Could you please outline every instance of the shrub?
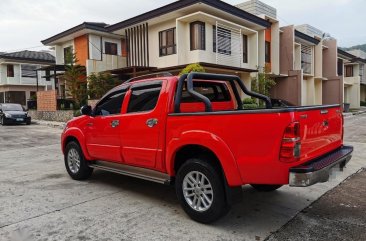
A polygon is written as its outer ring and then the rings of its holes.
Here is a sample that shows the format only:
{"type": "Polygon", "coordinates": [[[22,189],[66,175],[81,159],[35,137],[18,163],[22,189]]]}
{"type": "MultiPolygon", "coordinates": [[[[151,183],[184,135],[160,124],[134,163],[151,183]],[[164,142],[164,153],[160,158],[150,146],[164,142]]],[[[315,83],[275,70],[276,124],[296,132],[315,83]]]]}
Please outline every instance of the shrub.
{"type": "Polygon", "coordinates": [[[245,98],[243,101],[243,108],[246,109],[257,109],[258,107],[258,105],[254,99],[250,98],[245,98]]]}
{"type": "Polygon", "coordinates": [[[365,106],[366,108],[366,101],[361,101],[360,104],[361,106],[365,106]]]}
{"type": "Polygon", "coordinates": [[[180,75],[192,73],[190,72],[206,72],[204,68],[200,64],[196,63],[192,64],[190,64],[185,67],[180,73],[180,75]]]}

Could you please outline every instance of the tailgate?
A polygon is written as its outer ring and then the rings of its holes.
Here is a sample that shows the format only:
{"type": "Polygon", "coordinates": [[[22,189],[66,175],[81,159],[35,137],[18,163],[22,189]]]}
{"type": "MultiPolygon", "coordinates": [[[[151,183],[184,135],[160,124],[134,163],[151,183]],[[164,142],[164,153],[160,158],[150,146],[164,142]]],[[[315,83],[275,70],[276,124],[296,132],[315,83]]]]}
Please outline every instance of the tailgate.
{"type": "Polygon", "coordinates": [[[343,120],[341,106],[323,106],[316,108],[310,108],[296,112],[295,117],[300,124],[301,146],[301,153],[300,160],[305,161],[310,160],[325,154],[343,145],[343,120]]]}

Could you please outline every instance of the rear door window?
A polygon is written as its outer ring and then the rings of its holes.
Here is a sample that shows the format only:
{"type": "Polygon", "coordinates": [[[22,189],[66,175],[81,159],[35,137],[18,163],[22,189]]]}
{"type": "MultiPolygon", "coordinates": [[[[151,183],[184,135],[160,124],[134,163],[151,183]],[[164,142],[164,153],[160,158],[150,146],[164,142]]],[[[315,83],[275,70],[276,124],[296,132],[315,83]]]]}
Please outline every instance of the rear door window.
{"type": "Polygon", "coordinates": [[[152,85],[142,86],[136,85],[131,87],[132,91],[128,107],[127,113],[145,112],[153,110],[156,106],[159,98],[162,87],[162,83],[160,82],[152,85]]]}

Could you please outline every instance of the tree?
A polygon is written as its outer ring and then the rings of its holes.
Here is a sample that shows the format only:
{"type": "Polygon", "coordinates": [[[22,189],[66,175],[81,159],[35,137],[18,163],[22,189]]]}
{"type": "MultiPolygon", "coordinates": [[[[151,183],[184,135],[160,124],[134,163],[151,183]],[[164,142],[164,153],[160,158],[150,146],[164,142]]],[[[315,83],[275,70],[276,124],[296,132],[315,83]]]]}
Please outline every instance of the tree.
{"type": "Polygon", "coordinates": [[[73,108],[78,108],[82,105],[86,103],[87,97],[87,85],[85,67],[79,65],[75,54],[70,53],[68,56],[65,56],[65,63],[69,63],[65,65],[65,72],[63,78],[65,81],[65,85],[67,93],[74,100],[76,104],[73,108]]]}
{"type": "Polygon", "coordinates": [[[109,73],[92,73],[92,74],[88,76],[88,94],[90,99],[99,99],[103,97],[103,95],[116,86],[120,84],[118,80],[115,78],[109,73]]]}
{"type": "MultiPolygon", "coordinates": [[[[258,68],[258,73],[256,77],[252,78],[251,87],[252,91],[256,92],[258,93],[269,97],[269,93],[271,88],[276,85],[276,82],[270,77],[269,73],[268,68],[264,67],[262,71],[259,69],[258,68]]],[[[262,107],[266,104],[264,102],[263,100],[259,100],[259,106],[262,107]]]]}
{"type": "Polygon", "coordinates": [[[192,63],[194,64],[190,64],[185,67],[180,73],[180,75],[188,74],[192,72],[206,72],[204,68],[200,64],[196,63],[192,63]]]}

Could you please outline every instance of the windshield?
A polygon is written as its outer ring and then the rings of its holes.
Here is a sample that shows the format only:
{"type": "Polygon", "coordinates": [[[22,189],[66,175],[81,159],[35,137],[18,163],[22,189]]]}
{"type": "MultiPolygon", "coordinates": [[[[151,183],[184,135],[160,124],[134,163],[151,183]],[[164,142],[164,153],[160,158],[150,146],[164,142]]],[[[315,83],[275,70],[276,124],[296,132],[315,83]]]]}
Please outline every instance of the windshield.
{"type": "Polygon", "coordinates": [[[21,105],[17,104],[6,104],[4,105],[3,103],[2,108],[2,110],[5,111],[23,111],[23,109],[21,105]]]}

